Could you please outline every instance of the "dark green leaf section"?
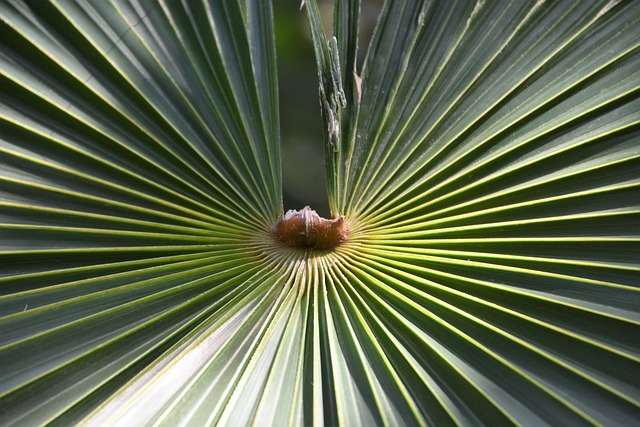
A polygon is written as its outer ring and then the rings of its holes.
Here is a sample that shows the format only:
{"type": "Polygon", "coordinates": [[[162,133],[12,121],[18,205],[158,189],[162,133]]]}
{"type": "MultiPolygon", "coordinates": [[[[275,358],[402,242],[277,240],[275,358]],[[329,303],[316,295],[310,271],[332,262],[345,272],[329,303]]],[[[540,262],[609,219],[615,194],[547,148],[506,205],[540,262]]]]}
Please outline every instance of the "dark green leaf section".
{"type": "MultiPolygon", "coordinates": [[[[634,138],[629,127],[637,122],[637,106],[634,94],[638,87],[638,45],[637,38],[639,7],[633,2],[530,3],[527,7],[520,3],[505,5],[489,2],[427,3],[387,2],[372,42],[363,72],[362,98],[353,153],[345,152],[341,165],[345,165],[344,198],[335,202],[345,211],[360,217],[375,218],[387,210],[413,215],[412,207],[450,196],[452,205],[461,203],[455,197],[462,192],[475,199],[487,193],[477,187],[486,182],[491,192],[497,187],[488,183],[509,175],[510,186],[560,172],[563,166],[591,160],[599,154],[598,142],[611,138],[629,143],[634,138]]],[[[624,151],[608,149],[606,155],[624,151]]],[[[402,214],[388,215],[398,219],[402,214]]]]}
{"type": "MultiPolygon", "coordinates": [[[[230,336],[250,332],[239,321],[246,313],[254,335],[267,323],[264,308],[272,306],[287,277],[281,263],[265,258],[264,250],[272,244],[269,233],[281,210],[281,191],[277,89],[272,11],[269,2],[252,1],[244,11],[237,1],[193,2],[134,2],[8,1],[0,4],[1,27],[2,142],[0,146],[0,386],[0,424],[37,425],[50,422],[66,425],[76,423],[108,400],[141,392],[132,380],[148,369],[155,373],[202,336],[219,346],[230,336]]],[[[162,401],[148,407],[150,414],[162,414],[162,401]]]]}
{"type": "MultiPolygon", "coordinates": [[[[179,4],[91,2],[87,4],[36,2],[26,4],[9,2],[3,6],[4,53],[3,83],[11,109],[4,117],[11,146],[3,148],[8,178],[30,185],[34,180],[23,176],[25,170],[56,177],[66,192],[91,195],[112,192],[111,199],[134,205],[124,192],[142,194],[147,200],[142,207],[170,211],[192,208],[188,216],[209,219],[224,216],[234,223],[272,219],[280,209],[279,155],[277,145],[274,65],[264,64],[262,56],[273,55],[273,37],[255,36],[252,50],[239,6],[234,2],[179,4]],[[264,69],[252,66],[252,55],[264,69]]],[[[269,26],[260,29],[256,21],[254,32],[271,33],[269,26]]]]}
{"type": "MultiPolygon", "coordinates": [[[[354,115],[341,115],[341,145],[327,160],[328,174],[334,178],[331,207],[353,221],[354,239],[361,244],[334,273],[334,297],[349,333],[338,332],[345,346],[347,371],[354,372],[357,392],[336,386],[339,418],[355,425],[453,425],[547,425],[627,425],[640,414],[640,383],[628,374],[640,368],[639,272],[640,166],[638,155],[640,108],[638,101],[640,8],[636,2],[445,2],[385,1],[362,71],[361,98],[353,106],[354,115]],[[378,408],[373,412],[340,409],[345,408],[378,408]]],[[[348,8],[343,1],[336,9],[334,30],[345,58],[351,56],[350,32],[343,15],[348,8]]],[[[320,27],[312,13],[312,26],[320,27]]]]}

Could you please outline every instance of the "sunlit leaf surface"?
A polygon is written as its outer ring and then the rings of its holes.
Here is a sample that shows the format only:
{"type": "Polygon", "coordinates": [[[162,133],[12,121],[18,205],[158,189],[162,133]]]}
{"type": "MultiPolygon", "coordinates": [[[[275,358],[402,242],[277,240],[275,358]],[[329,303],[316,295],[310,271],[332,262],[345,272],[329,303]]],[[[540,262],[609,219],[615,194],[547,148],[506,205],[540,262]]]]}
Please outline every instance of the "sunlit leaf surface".
{"type": "Polygon", "coordinates": [[[318,58],[322,115],[325,124],[329,203],[335,216],[344,215],[350,226],[349,240],[332,250],[283,247],[271,233],[282,211],[275,46],[271,5],[265,1],[31,1],[7,0],[1,3],[0,282],[0,424],[5,425],[281,425],[634,425],[640,416],[640,100],[640,3],[635,1],[477,2],[388,1],[384,4],[362,70],[356,62],[359,1],[339,1],[334,12],[334,42],[321,28],[315,0],[306,5],[318,58]]]}

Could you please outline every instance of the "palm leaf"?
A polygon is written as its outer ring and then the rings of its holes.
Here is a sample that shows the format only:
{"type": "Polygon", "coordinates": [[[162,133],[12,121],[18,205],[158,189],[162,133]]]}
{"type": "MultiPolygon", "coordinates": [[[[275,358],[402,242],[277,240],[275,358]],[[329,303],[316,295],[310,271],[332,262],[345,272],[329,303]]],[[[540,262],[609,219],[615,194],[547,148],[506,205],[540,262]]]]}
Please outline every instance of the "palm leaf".
{"type": "Polygon", "coordinates": [[[640,413],[638,251],[638,120],[640,6],[632,1],[542,2],[385,2],[361,71],[357,64],[359,1],[335,2],[333,40],[322,32],[315,0],[306,4],[318,62],[330,208],[335,216],[344,215],[350,227],[349,239],[333,250],[283,247],[271,234],[282,210],[275,47],[271,3],[259,1],[132,2],[15,1],[2,2],[2,118],[0,226],[0,415],[3,425],[65,424],[304,425],[594,424],[631,425],[640,413]]]}

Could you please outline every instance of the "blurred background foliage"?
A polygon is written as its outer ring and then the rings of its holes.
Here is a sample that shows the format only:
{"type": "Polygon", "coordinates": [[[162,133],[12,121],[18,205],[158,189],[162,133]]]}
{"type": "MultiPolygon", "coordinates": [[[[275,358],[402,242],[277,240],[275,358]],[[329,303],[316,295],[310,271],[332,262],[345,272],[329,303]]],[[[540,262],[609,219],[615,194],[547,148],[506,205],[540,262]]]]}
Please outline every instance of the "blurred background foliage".
{"type": "MultiPolygon", "coordinates": [[[[279,86],[284,210],[299,209],[308,204],[324,217],[330,216],[327,198],[323,146],[323,132],[320,111],[317,74],[313,47],[306,13],[300,10],[300,2],[293,0],[275,0],[274,7],[279,86]]],[[[381,0],[363,2],[360,26],[361,30],[359,54],[359,65],[363,61],[368,43],[382,4],[381,0]]],[[[331,34],[333,1],[321,0],[319,6],[326,34],[331,34]]]]}

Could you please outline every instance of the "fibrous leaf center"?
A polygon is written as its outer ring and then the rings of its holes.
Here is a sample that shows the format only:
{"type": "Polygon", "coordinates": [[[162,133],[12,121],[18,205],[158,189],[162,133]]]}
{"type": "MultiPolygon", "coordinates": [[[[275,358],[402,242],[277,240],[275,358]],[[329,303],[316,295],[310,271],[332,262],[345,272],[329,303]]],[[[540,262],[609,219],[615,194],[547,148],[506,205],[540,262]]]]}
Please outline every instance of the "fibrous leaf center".
{"type": "Polygon", "coordinates": [[[300,210],[290,210],[283,214],[274,229],[274,235],[275,239],[286,246],[304,248],[331,249],[338,246],[348,238],[348,223],[344,216],[339,216],[333,219],[326,219],[321,217],[313,210],[308,206],[300,210]]]}

